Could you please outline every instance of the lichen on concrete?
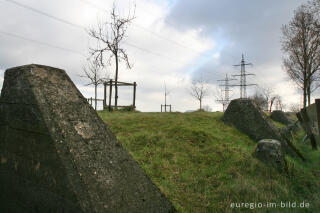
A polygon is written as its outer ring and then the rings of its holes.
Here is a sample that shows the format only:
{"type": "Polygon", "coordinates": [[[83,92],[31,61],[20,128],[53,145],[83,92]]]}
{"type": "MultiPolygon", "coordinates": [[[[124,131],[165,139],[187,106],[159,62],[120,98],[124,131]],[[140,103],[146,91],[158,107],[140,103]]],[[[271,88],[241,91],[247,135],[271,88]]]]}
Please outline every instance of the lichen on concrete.
{"type": "Polygon", "coordinates": [[[274,139],[282,141],[282,139],[277,129],[266,116],[259,108],[259,107],[255,105],[253,101],[249,99],[233,99],[224,114],[223,121],[234,126],[249,136],[256,142],[263,139],[274,139]]]}
{"type": "Polygon", "coordinates": [[[172,205],[152,182],[139,165],[121,145],[109,129],[74,85],[64,70],[40,65],[27,65],[6,70],[4,83],[0,100],[0,156],[1,160],[0,169],[0,179],[6,186],[0,188],[1,199],[0,208],[13,212],[18,212],[23,209],[27,212],[164,212],[176,212],[172,205]],[[46,202],[43,201],[45,196],[46,202]]]}

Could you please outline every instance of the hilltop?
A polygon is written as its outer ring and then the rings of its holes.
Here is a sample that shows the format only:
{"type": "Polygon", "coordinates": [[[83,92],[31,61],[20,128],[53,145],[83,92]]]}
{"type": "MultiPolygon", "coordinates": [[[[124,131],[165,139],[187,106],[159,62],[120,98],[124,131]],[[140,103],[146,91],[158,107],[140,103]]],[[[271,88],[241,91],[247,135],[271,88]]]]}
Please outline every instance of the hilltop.
{"type": "Polygon", "coordinates": [[[282,209],[266,208],[256,208],[250,212],[272,212],[282,210],[281,212],[316,212],[320,207],[319,199],[320,195],[320,156],[319,151],[312,151],[310,144],[303,144],[299,142],[303,136],[302,130],[294,137],[294,142],[308,160],[304,162],[297,158],[286,156],[289,170],[289,174],[282,174],[262,163],[253,156],[256,143],[247,136],[236,129],[223,123],[221,119],[223,113],[215,112],[169,113],[151,113],[117,112],[113,113],[99,112],[100,116],[109,126],[120,142],[138,162],[153,181],[180,212],[248,212],[247,208],[235,209],[230,208],[231,203],[241,202],[254,203],[265,203],[296,202],[310,202],[310,208],[286,208],[282,209]]]}

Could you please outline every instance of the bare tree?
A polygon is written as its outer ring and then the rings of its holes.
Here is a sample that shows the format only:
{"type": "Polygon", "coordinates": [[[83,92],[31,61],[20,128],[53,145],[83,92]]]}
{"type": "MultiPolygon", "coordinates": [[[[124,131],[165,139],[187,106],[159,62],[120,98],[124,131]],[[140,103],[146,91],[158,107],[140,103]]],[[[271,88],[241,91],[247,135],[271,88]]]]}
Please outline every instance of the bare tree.
{"type": "Polygon", "coordinates": [[[283,101],[281,97],[282,96],[276,95],[275,98],[275,104],[276,110],[281,110],[282,111],[284,107],[283,101]]]}
{"type": "Polygon", "coordinates": [[[269,111],[271,114],[273,104],[275,103],[277,96],[272,96],[270,99],[270,107],[269,111]]]}
{"type": "Polygon", "coordinates": [[[84,77],[89,79],[90,81],[90,83],[85,86],[92,85],[94,85],[95,89],[95,110],[97,110],[97,89],[98,85],[102,84],[103,82],[108,80],[108,77],[106,78],[101,77],[101,74],[102,68],[96,59],[92,61],[88,61],[88,64],[83,66],[83,69],[84,75],[81,75],[81,77],[84,77]]]}
{"type": "Polygon", "coordinates": [[[263,96],[266,102],[265,103],[265,111],[268,111],[269,109],[269,107],[271,100],[274,96],[273,89],[269,87],[259,87],[261,95],[263,96]]]}
{"type": "Polygon", "coordinates": [[[265,110],[266,109],[266,105],[268,105],[267,99],[257,90],[256,90],[254,95],[250,97],[249,97],[261,110],[265,110]]]}
{"type": "Polygon", "coordinates": [[[200,109],[201,111],[202,109],[202,102],[204,97],[208,95],[208,91],[207,82],[202,78],[198,79],[200,80],[196,80],[192,81],[192,84],[190,88],[190,95],[199,101],[200,109]]]}
{"type": "Polygon", "coordinates": [[[269,111],[269,106],[271,106],[273,101],[274,101],[275,97],[274,93],[273,92],[272,88],[268,87],[262,87],[260,86],[256,88],[255,94],[251,97],[260,108],[265,111],[269,111]]]}
{"type": "Polygon", "coordinates": [[[300,111],[300,107],[301,108],[299,103],[293,103],[289,106],[289,110],[292,112],[295,112],[296,113],[300,111]]]}
{"type": "Polygon", "coordinates": [[[319,5],[319,0],[314,0],[303,5],[302,5],[294,12],[294,16],[290,22],[282,27],[282,37],[281,41],[282,45],[282,49],[285,54],[283,61],[285,69],[290,78],[296,83],[303,92],[303,106],[306,107],[308,98],[308,105],[310,105],[311,93],[320,86],[319,82],[320,78],[319,72],[320,68],[320,22],[318,13],[320,12],[314,9],[319,5]]]}
{"type": "Polygon", "coordinates": [[[119,73],[118,75],[119,67],[119,63],[122,59],[125,62],[128,69],[132,69],[132,65],[129,61],[128,56],[125,50],[122,46],[124,42],[124,38],[126,37],[126,33],[129,26],[132,22],[135,17],[133,12],[133,15],[131,15],[130,10],[126,17],[121,17],[116,11],[116,7],[114,3],[111,13],[111,22],[98,23],[97,29],[89,29],[89,35],[93,38],[97,40],[98,44],[98,48],[90,48],[90,52],[93,57],[99,61],[102,66],[104,66],[106,61],[111,65],[111,59],[114,58],[115,66],[115,109],[117,109],[118,97],[118,81],[119,73]]]}
{"type": "Polygon", "coordinates": [[[276,110],[283,110],[284,106],[282,99],[280,95],[274,93],[272,89],[268,87],[267,88],[261,87],[257,87],[254,95],[250,97],[260,109],[265,111],[268,112],[268,111],[271,112],[272,111],[272,107],[275,106],[276,110]]]}
{"type": "Polygon", "coordinates": [[[306,6],[309,10],[309,11],[315,15],[315,18],[319,20],[320,18],[320,0],[311,0],[313,1],[308,1],[308,4],[306,6]]]}

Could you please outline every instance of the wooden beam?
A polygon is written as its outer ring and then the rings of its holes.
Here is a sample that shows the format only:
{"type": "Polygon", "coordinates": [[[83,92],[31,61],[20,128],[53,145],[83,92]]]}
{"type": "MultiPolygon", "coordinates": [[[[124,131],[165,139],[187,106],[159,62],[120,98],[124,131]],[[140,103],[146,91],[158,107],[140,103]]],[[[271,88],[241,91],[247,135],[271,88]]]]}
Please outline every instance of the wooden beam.
{"type": "Polygon", "coordinates": [[[281,136],[286,142],[293,151],[304,161],[306,161],[306,160],[302,154],[289,139],[284,135],[283,135],[281,131],[279,131],[279,132],[281,136]]]}
{"type": "Polygon", "coordinates": [[[110,79],[110,86],[109,90],[110,88],[109,93],[109,106],[108,109],[109,107],[109,112],[111,112],[111,104],[112,90],[112,79],[110,79]]]}
{"type": "Polygon", "coordinates": [[[318,136],[318,142],[320,142],[320,99],[316,99],[315,101],[317,118],[317,122],[318,136]]]}
{"type": "Polygon", "coordinates": [[[103,109],[106,109],[106,105],[107,101],[106,100],[107,96],[106,92],[107,94],[107,84],[108,83],[104,82],[104,98],[103,105],[103,109]]]}
{"type": "MultiPolygon", "coordinates": [[[[119,82],[118,80],[117,84],[118,82],[118,86],[134,86],[134,83],[123,82],[119,82]]],[[[105,83],[109,86],[112,84],[109,82],[105,83]]],[[[113,82],[112,85],[113,86],[116,84],[113,82]]]]}
{"type": "Polygon", "coordinates": [[[123,82],[119,82],[118,80],[118,83],[127,85],[131,85],[134,86],[134,83],[123,82]]]}
{"type": "MultiPolygon", "coordinates": [[[[127,107],[131,107],[133,105],[119,105],[116,107],[120,108],[127,107]]],[[[114,105],[111,105],[111,107],[114,107],[114,105]]]]}
{"type": "Polygon", "coordinates": [[[307,113],[306,108],[302,108],[304,109],[301,109],[301,113],[302,119],[305,125],[306,131],[307,134],[310,139],[312,147],[312,149],[316,150],[317,149],[317,145],[313,132],[312,134],[312,130],[310,126],[310,120],[307,113]]]}
{"type": "Polygon", "coordinates": [[[137,85],[135,81],[133,84],[134,89],[133,87],[133,109],[135,109],[136,93],[136,87],[137,85]]]}
{"type": "Polygon", "coordinates": [[[305,131],[306,132],[307,131],[305,125],[304,121],[303,120],[300,112],[297,112],[296,115],[302,127],[305,131]]]}

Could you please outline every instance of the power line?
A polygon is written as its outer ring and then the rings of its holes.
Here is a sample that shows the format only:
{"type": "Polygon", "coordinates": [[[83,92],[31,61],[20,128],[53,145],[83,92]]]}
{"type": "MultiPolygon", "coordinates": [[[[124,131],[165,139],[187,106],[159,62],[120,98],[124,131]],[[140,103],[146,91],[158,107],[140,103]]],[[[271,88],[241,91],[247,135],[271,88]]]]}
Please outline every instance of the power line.
{"type": "MultiPolygon", "coordinates": [[[[155,32],[150,30],[145,27],[135,23],[132,23],[132,24],[141,29],[153,35],[154,36],[172,43],[183,48],[200,53],[201,56],[204,57],[208,57],[208,55],[201,52],[201,51],[191,48],[180,43],[171,39],[169,39],[155,32]]],[[[101,11],[106,12],[110,12],[110,9],[109,11],[103,8],[102,8],[96,4],[90,1],[86,0],[79,0],[86,4],[91,6],[101,11]]]]}
{"type": "MultiPolygon", "coordinates": [[[[164,22],[171,26],[171,27],[176,28],[176,26],[172,23],[170,22],[166,19],[164,19],[164,22]]],[[[154,17],[159,18],[157,17],[153,14],[153,13],[149,11],[144,8],[142,8],[143,11],[153,16],[154,17]]],[[[178,18],[179,17],[171,14],[172,17],[174,17],[178,18]]],[[[195,36],[189,35],[195,39],[199,39],[195,37],[195,36]]]]}
{"type": "Polygon", "coordinates": [[[84,29],[84,27],[80,25],[70,22],[66,20],[53,15],[49,14],[37,9],[21,3],[13,0],[4,0],[6,1],[22,8],[27,9],[34,12],[42,15],[55,20],[71,26],[74,27],[82,29],[84,29]]]}
{"type": "Polygon", "coordinates": [[[148,50],[137,46],[129,43],[127,42],[123,42],[129,46],[133,47],[140,50],[141,51],[142,51],[152,54],[156,56],[159,56],[167,59],[175,63],[184,65],[185,63],[179,60],[173,59],[172,58],[165,55],[164,55],[150,51],[148,50]]]}
{"type": "MultiPolygon", "coordinates": [[[[85,30],[86,29],[85,27],[71,22],[53,15],[43,12],[37,9],[24,4],[22,4],[13,0],[4,0],[10,3],[12,3],[20,7],[34,12],[52,19],[56,21],[60,22],[67,25],[83,29],[85,30]]],[[[16,35],[10,33],[2,32],[2,34],[7,34],[7,35],[11,34],[14,37],[24,39],[22,40],[27,40],[32,42],[37,43],[55,48],[62,49],[69,51],[76,52],[76,51],[61,47],[42,42],[16,35]]],[[[184,62],[178,61],[176,60],[161,54],[150,51],[132,44],[131,44],[127,42],[123,42],[130,46],[135,48],[141,51],[147,52],[151,54],[165,58],[170,60],[176,63],[181,64],[184,62]]]]}
{"type": "MultiPolygon", "coordinates": [[[[39,41],[29,38],[28,38],[18,35],[6,32],[0,30],[0,34],[6,35],[7,36],[12,37],[23,40],[39,44],[40,45],[41,45],[53,48],[65,51],[80,55],[84,57],[88,57],[80,52],[70,49],[59,46],[53,45],[45,42],[39,41]]],[[[167,56],[152,52],[134,45],[125,42],[123,42],[129,46],[131,46],[145,52],[152,54],[156,56],[164,57],[169,60],[170,60],[175,63],[181,64],[185,64],[183,62],[179,62],[167,56]]]]}
{"type": "Polygon", "coordinates": [[[246,76],[251,75],[255,75],[251,73],[246,73],[245,66],[249,65],[253,65],[250,63],[246,63],[244,59],[244,55],[242,53],[242,58],[241,63],[233,66],[241,66],[240,75],[232,75],[235,76],[239,76],[240,78],[240,84],[238,85],[230,85],[233,86],[239,86],[240,88],[240,98],[247,98],[246,87],[251,86],[257,85],[255,84],[247,84],[246,80],[246,76]]]}
{"type": "Polygon", "coordinates": [[[200,53],[201,55],[203,57],[201,51],[197,50],[194,49],[184,45],[180,44],[180,43],[173,40],[167,38],[161,35],[149,30],[148,29],[144,27],[133,23],[135,26],[150,33],[151,34],[161,39],[165,40],[174,44],[183,48],[188,49],[192,51],[194,51],[200,53]]]}
{"type": "Polygon", "coordinates": [[[12,37],[23,40],[39,44],[45,46],[61,50],[69,52],[80,55],[84,57],[86,57],[85,55],[80,52],[70,49],[59,46],[53,45],[45,42],[39,41],[29,38],[28,38],[18,35],[7,32],[1,31],[0,29],[0,34],[6,35],[7,36],[12,37]]]}

